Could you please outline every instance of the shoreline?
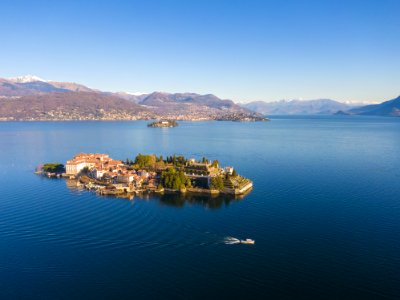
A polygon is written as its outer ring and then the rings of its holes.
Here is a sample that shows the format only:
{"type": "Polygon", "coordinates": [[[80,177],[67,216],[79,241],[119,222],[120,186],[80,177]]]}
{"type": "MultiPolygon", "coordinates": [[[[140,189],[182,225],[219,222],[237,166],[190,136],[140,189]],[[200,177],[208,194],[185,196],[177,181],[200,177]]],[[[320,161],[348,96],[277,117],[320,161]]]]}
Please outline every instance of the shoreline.
{"type": "Polygon", "coordinates": [[[218,196],[231,196],[235,197],[239,196],[241,197],[245,196],[251,192],[253,188],[253,182],[249,180],[249,181],[245,186],[240,189],[227,189],[221,190],[194,187],[182,189],[174,189],[166,188],[158,189],[155,187],[140,189],[130,189],[129,187],[121,186],[115,189],[107,189],[107,184],[92,178],[83,179],[80,177],[71,176],[64,173],[54,173],[38,171],[35,171],[34,174],[51,179],[63,179],[67,181],[67,186],[86,189],[100,195],[107,196],[116,196],[122,198],[129,198],[141,194],[149,195],[156,194],[161,195],[165,194],[184,195],[195,195],[218,196]]]}
{"type": "Polygon", "coordinates": [[[82,182],[79,178],[70,178],[70,176],[64,174],[59,176],[56,175],[52,176],[48,176],[39,172],[34,173],[42,176],[55,179],[65,179],[68,187],[81,188],[102,196],[110,196],[120,198],[132,199],[137,196],[142,195],[190,195],[194,195],[216,197],[220,196],[236,198],[242,198],[250,193],[254,187],[251,181],[246,187],[241,189],[239,193],[234,193],[212,189],[200,188],[187,188],[183,190],[177,190],[166,188],[159,189],[155,188],[138,189],[127,191],[125,186],[115,190],[107,190],[106,185],[102,185],[91,181],[87,183],[82,182]]]}
{"type": "MultiPolygon", "coordinates": [[[[36,120],[28,119],[1,119],[0,117],[0,122],[120,122],[122,121],[126,122],[137,121],[153,121],[158,119],[151,118],[129,119],[34,119],[36,120]]],[[[197,122],[206,121],[229,122],[267,122],[272,120],[266,117],[258,120],[251,120],[229,119],[218,119],[208,118],[202,119],[204,118],[198,119],[173,119],[180,122],[197,122]]]]}

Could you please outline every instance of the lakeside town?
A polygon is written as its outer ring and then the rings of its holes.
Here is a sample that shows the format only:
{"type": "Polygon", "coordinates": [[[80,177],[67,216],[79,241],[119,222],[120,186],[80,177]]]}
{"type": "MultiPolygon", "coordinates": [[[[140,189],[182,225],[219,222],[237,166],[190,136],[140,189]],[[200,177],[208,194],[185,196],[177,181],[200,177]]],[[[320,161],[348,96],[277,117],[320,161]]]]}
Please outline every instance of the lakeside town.
{"type": "Polygon", "coordinates": [[[138,154],[134,160],[128,159],[124,161],[111,158],[108,154],[88,153],[81,153],[76,155],[64,165],[59,163],[47,163],[37,168],[37,173],[45,176],[63,178],[67,179],[70,185],[74,185],[94,191],[99,194],[130,198],[137,194],[148,193],[193,193],[213,195],[225,194],[234,196],[247,194],[253,187],[252,181],[239,175],[232,166],[220,167],[218,160],[211,161],[206,158],[199,160],[174,155],[166,157],[149,154],[138,154]]]}
{"type": "Polygon", "coordinates": [[[249,122],[270,121],[269,118],[237,113],[239,114],[217,115],[200,113],[182,114],[178,114],[158,115],[145,113],[133,114],[117,110],[108,111],[104,111],[97,113],[84,114],[76,110],[69,112],[58,110],[53,110],[48,112],[40,114],[39,116],[32,116],[28,115],[20,116],[0,116],[0,121],[80,121],[129,121],[152,120],[159,120],[167,118],[168,120],[181,121],[222,121],[245,122],[249,122]]]}

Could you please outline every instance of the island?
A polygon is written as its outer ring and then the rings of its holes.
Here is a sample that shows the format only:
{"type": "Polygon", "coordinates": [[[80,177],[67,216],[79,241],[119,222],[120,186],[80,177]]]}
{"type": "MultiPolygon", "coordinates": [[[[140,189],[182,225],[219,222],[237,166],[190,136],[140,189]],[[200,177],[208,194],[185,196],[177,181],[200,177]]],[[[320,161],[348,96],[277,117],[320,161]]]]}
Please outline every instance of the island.
{"type": "Polygon", "coordinates": [[[232,166],[220,167],[217,160],[211,161],[204,157],[199,160],[193,158],[189,159],[175,155],[165,157],[152,154],[138,154],[135,159],[117,160],[110,158],[108,154],[88,153],[81,153],[76,155],[64,165],[57,163],[48,163],[38,168],[37,173],[51,177],[63,177],[71,182],[68,183],[91,190],[101,195],[111,195],[132,198],[135,194],[148,193],[196,193],[212,195],[217,195],[221,194],[234,196],[238,195],[242,196],[248,193],[253,187],[252,181],[238,174],[232,166]]]}
{"type": "Polygon", "coordinates": [[[225,121],[244,122],[261,122],[270,121],[270,119],[266,117],[255,114],[247,115],[249,114],[239,113],[233,113],[231,114],[227,114],[225,115],[215,119],[217,121],[225,121]]]}
{"type": "Polygon", "coordinates": [[[156,121],[148,124],[147,126],[149,127],[158,128],[163,128],[176,127],[178,126],[178,122],[177,124],[176,120],[159,120],[161,121],[156,121]]]}
{"type": "Polygon", "coordinates": [[[65,172],[65,167],[63,164],[59,163],[45,163],[45,164],[38,166],[35,173],[43,175],[49,177],[61,177],[65,172]]]}

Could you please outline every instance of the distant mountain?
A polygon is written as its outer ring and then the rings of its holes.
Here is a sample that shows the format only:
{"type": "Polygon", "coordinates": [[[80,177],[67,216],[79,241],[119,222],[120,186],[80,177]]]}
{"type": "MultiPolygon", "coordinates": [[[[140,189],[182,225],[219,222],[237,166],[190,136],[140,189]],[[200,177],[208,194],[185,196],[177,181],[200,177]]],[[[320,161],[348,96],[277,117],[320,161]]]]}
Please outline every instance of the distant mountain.
{"type": "Polygon", "coordinates": [[[128,100],[137,103],[141,102],[142,100],[148,96],[148,94],[134,94],[126,92],[116,92],[114,93],[110,92],[106,92],[104,93],[109,94],[117,96],[126,100],[128,100]]]}
{"type": "Polygon", "coordinates": [[[333,100],[329,99],[317,99],[315,100],[284,100],[272,102],[257,101],[248,103],[243,105],[245,107],[251,110],[264,115],[304,115],[327,114],[333,114],[339,111],[345,111],[355,107],[350,105],[333,100]]]}
{"type": "Polygon", "coordinates": [[[35,82],[40,81],[45,82],[45,80],[37,76],[31,75],[24,75],[26,76],[21,76],[17,77],[9,78],[9,81],[16,83],[24,83],[35,82]]]}
{"type": "Polygon", "coordinates": [[[0,79],[0,96],[4,96],[8,97],[17,96],[36,95],[45,93],[60,92],[68,92],[68,89],[59,88],[48,83],[43,81],[36,81],[14,80],[0,79]]]}
{"type": "Polygon", "coordinates": [[[170,117],[187,115],[190,114],[200,119],[208,116],[212,116],[218,119],[228,115],[231,116],[237,115],[257,116],[257,114],[247,109],[236,104],[231,100],[223,100],[211,94],[203,95],[192,93],[170,93],[154,92],[143,98],[139,103],[140,104],[153,110],[158,114],[162,114],[170,117]]]}
{"type": "Polygon", "coordinates": [[[0,96],[16,97],[21,96],[34,95],[38,95],[48,93],[79,92],[93,92],[93,90],[83,85],[78,84],[74,83],[49,81],[44,80],[39,77],[31,75],[25,75],[27,76],[22,76],[8,79],[0,78],[0,96]]]}
{"type": "Polygon", "coordinates": [[[220,109],[226,109],[235,108],[239,110],[244,110],[240,106],[235,104],[232,100],[223,100],[211,94],[203,95],[192,93],[175,93],[171,94],[169,93],[155,92],[148,95],[142,99],[139,103],[144,105],[151,106],[162,107],[169,106],[172,104],[182,105],[183,104],[191,104],[208,106],[208,107],[220,109]]]}
{"type": "Polygon", "coordinates": [[[119,119],[126,120],[152,117],[152,113],[147,109],[133,102],[113,96],[90,92],[70,92],[66,93],[51,93],[36,95],[25,96],[18,98],[10,97],[0,99],[0,120],[92,120],[96,119],[105,120],[114,120],[119,119]]]}
{"type": "Polygon", "coordinates": [[[71,82],[63,82],[47,81],[47,83],[48,83],[56,88],[65,90],[69,91],[78,92],[96,92],[96,91],[87,87],[83,85],[71,82]]]}
{"type": "Polygon", "coordinates": [[[369,105],[351,109],[347,111],[347,114],[364,115],[385,116],[400,116],[400,96],[396,98],[379,104],[377,104],[369,105]]]}

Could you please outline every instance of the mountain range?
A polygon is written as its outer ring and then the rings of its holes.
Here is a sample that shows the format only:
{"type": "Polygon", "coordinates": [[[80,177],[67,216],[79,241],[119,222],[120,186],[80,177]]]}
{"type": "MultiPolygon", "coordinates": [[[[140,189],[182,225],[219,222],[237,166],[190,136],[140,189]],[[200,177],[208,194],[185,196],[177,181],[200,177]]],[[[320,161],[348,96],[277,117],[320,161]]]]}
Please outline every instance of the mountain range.
{"type": "Polygon", "coordinates": [[[356,115],[363,115],[386,116],[395,116],[400,117],[400,96],[396,98],[388,101],[386,101],[380,104],[376,104],[368,105],[361,107],[351,109],[346,112],[343,113],[345,114],[356,115]]]}
{"type": "Polygon", "coordinates": [[[239,105],[230,100],[221,99],[211,94],[202,95],[194,93],[173,93],[155,92],[147,94],[135,94],[124,92],[109,92],[92,89],[79,83],[51,81],[44,80],[36,76],[30,75],[6,79],[0,77],[0,120],[108,120],[160,119],[165,118],[184,120],[263,120],[262,116],[269,115],[307,115],[326,114],[400,116],[400,97],[378,104],[369,105],[357,104],[348,104],[329,99],[303,100],[283,100],[272,102],[257,101],[239,105]]]}
{"type": "Polygon", "coordinates": [[[263,115],[330,115],[334,114],[341,115],[360,115],[383,116],[400,116],[400,96],[397,98],[377,104],[371,104],[367,105],[359,103],[360,104],[348,104],[329,99],[303,100],[284,100],[272,102],[257,101],[244,104],[242,105],[251,110],[259,113],[263,115]]]}
{"type": "Polygon", "coordinates": [[[248,103],[243,105],[245,107],[253,111],[260,113],[264,115],[304,115],[327,114],[333,114],[339,111],[346,111],[350,109],[355,107],[355,105],[351,105],[329,99],[318,99],[314,100],[283,100],[272,102],[257,101],[248,103]]]}
{"type": "Polygon", "coordinates": [[[82,119],[86,120],[97,119],[135,119],[166,118],[186,120],[259,120],[264,119],[257,113],[236,104],[231,100],[223,100],[211,94],[203,95],[192,93],[169,93],[155,92],[148,94],[138,95],[120,92],[120,93],[105,92],[92,89],[80,84],[68,82],[47,81],[35,76],[28,75],[9,79],[0,79],[0,120],[65,120],[82,119]]]}

